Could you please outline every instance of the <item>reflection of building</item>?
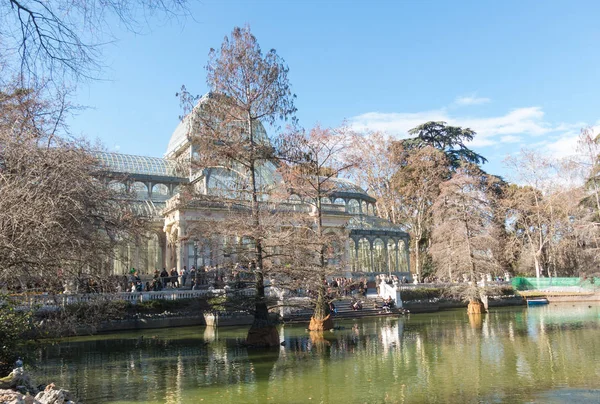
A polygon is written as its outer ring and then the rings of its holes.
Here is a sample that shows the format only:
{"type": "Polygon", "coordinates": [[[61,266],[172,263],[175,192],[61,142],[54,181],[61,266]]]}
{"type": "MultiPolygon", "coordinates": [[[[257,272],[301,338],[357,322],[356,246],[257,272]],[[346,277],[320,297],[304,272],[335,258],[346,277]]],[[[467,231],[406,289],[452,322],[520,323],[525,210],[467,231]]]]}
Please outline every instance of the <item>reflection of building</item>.
{"type": "MultiPolygon", "coordinates": [[[[187,129],[187,120],[183,119],[171,137],[164,158],[146,157],[104,152],[98,154],[99,159],[114,177],[111,187],[131,190],[137,197],[137,206],[152,218],[151,234],[147,240],[140,240],[137,246],[124,247],[120,252],[123,261],[115,263],[115,272],[120,273],[133,266],[145,272],[150,272],[157,268],[212,265],[225,265],[234,261],[236,257],[227,253],[226,243],[242,243],[242,240],[205,240],[187,232],[194,221],[218,218],[222,213],[214,203],[199,200],[184,207],[177,203],[180,186],[190,184],[199,192],[206,195],[232,196],[230,190],[233,183],[239,183],[242,174],[238,171],[222,168],[187,169],[185,174],[176,168],[190,161],[197,152],[190,141],[187,129]]],[[[376,200],[359,187],[345,179],[333,178],[334,190],[322,202],[324,210],[324,225],[331,229],[349,229],[350,237],[346,243],[344,256],[348,271],[359,272],[408,272],[408,235],[397,226],[376,216],[376,200]]],[[[280,180],[274,165],[267,163],[259,168],[259,182],[266,187],[280,180]]],[[[293,194],[285,204],[294,209],[305,209],[303,201],[293,194]]],[[[267,139],[264,128],[260,127],[257,132],[262,133],[262,140],[267,139]]]]}

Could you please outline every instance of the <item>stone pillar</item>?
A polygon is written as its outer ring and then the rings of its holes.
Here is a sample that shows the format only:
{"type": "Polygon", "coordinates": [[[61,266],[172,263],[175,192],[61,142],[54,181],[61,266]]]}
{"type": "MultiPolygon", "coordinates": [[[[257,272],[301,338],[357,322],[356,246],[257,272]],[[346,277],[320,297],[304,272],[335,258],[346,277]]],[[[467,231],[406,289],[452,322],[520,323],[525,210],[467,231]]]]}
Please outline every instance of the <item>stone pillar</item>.
{"type": "Polygon", "coordinates": [[[354,266],[353,270],[356,271],[358,271],[359,267],[359,245],[358,241],[355,240],[355,248],[354,255],[355,259],[354,262],[354,266]]]}
{"type": "Polygon", "coordinates": [[[370,248],[370,271],[368,272],[373,272],[374,268],[374,263],[373,248],[373,244],[371,240],[369,240],[370,248]]]}
{"type": "Polygon", "coordinates": [[[396,263],[396,269],[395,267],[396,272],[400,272],[399,265],[399,257],[398,240],[394,240],[396,248],[395,247],[396,263]]]}
{"type": "Polygon", "coordinates": [[[182,223],[180,223],[178,228],[177,241],[177,259],[176,266],[178,273],[183,269],[183,266],[187,266],[187,255],[188,255],[186,247],[186,241],[184,240],[185,236],[185,225],[182,223]]]}
{"type": "Polygon", "coordinates": [[[390,275],[391,271],[389,260],[388,241],[386,240],[382,240],[384,243],[383,253],[385,257],[386,270],[390,275]]]}

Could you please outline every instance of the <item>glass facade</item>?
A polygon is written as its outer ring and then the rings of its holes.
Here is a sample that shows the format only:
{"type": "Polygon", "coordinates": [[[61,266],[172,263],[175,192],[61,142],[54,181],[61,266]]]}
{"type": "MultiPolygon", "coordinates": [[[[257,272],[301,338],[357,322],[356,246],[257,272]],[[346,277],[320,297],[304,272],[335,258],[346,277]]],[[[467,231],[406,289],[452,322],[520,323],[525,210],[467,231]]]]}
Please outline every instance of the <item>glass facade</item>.
{"type": "Polygon", "coordinates": [[[99,160],[101,165],[108,171],[119,173],[129,174],[150,175],[166,177],[178,177],[177,166],[175,162],[161,158],[131,155],[118,153],[106,152],[98,152],[94,155],[99,160]]]}

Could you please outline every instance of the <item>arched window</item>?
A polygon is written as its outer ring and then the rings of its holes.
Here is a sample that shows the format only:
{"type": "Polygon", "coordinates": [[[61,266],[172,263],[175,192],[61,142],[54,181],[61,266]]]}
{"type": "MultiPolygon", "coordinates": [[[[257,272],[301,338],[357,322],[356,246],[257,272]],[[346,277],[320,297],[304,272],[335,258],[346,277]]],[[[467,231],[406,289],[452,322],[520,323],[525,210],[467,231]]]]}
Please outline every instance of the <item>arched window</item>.
{"type": "Polygon", "coordinates": [[[373,263],[375,272],[387,272],[388,270],[386,263],[385,251],[383,250],[385,249],[384,242],[380,239],[376,239],[373,244],[373,263]]]}
{"type": "Polygon", "coordinates": [[[364,215],[368,214],[367,213],[367,203],[364,201],[362,201],[361,205],[361,209],[360,213],[364,215]]]}
{"type": "Polygon", "coordinates": [[[358,201],[353,199],[350,199],[347,206],[347,211],[352,214],[359,214],[360,212],[360,206],[358,201]]]}
{"type": "Polygon", "coordinates": [[[163,198],[165,199],[169,197],[169,191],[168,187],[164,184],[155,184],[152,189],[152,196],[155,198],[163,198]]]}
{"type": "Polygon", "coordinates": [[[244,191],[246,188],[247,183],[245,178],[239,175],[234,171],[221,168],[212,168],[208,177],[208,194],[234,199],[239,198],[246,198],[249,196],[244,191]]]}
{"type": "Polygon", "coordinates": [[[288,199],[289,203],[298,204],[299,204],[302,202],[301,197],[295,194],[291,194],[288,199]]]}
{"type": "Polygon", "coordinates": [[[126,186],[124,183],[116,181],[111,181],[108,185],[109,188],[117,192],[126,192],[126,186]]]}
{"type": "Polygon", "coordinates": [[[331,200],[327,197],[322,197],[321,199],[321,203],[322,205],[326,205],[331,204],[331,200]]]}
{"type": "Polygon", "coordinates": [[[175,195],[181,192],[181,187],[178,185],[173,188],[173,195],[175,195]]]}
{"type": "Polygon", "coordinates": [[[363,272],[371,272],[372,270],[371,266],[370,253],[371,248],[368,240],[364,238],[359,240],[358,258],[358,262],[357,269],[363,272]]]}
{"type": "Polygon", "coordinates": [[[146,184],[142,182],[134,182],[131,186],[131,191],[135,193],[139,199],[147,199],[149,195],[148,188],[146,184]]]}
{"type": "Polygon", "coordinates": [[[340,198],[336,198],[333,202],[335,204],[341,205],[345,205],[344,200],[340,198]]]}

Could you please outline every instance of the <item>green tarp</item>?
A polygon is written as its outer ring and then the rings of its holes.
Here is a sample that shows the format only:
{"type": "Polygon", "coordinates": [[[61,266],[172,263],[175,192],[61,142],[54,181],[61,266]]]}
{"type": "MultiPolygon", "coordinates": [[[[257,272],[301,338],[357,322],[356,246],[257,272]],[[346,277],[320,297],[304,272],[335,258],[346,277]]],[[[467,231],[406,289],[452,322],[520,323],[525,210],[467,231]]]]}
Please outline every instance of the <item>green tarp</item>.
{"type": "Polygon", "coordinates": [[[534,290],[545,289],[553,287],[578,287],[588,289],[594,289],[600,287],[600,278],[594,278],[590,277],[586,278],[565,277],[545,278],[533,278],[517,277],[512,279],[511,284],[517,290],[534,290]]]}

